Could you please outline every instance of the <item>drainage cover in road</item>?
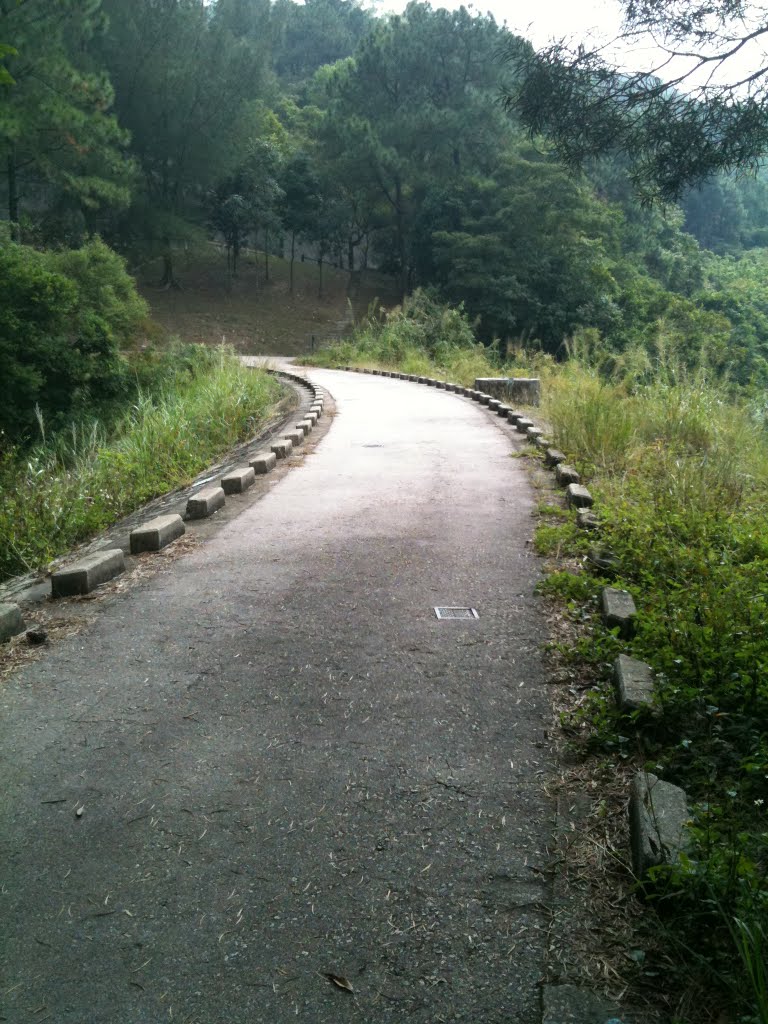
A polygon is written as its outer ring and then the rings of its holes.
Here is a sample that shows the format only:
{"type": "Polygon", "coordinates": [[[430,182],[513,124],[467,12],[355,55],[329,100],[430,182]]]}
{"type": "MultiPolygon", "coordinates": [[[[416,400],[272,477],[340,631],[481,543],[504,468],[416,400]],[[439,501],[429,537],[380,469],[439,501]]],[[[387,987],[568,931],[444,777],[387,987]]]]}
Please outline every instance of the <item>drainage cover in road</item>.
{"type": "Polygon", "coordinates": [[[438,619],[454,619],[467,620],[479,618],[478,612],[473,608],[465,607],[450,606],[446,607],[435,607],[434,610],[438,619]]]}

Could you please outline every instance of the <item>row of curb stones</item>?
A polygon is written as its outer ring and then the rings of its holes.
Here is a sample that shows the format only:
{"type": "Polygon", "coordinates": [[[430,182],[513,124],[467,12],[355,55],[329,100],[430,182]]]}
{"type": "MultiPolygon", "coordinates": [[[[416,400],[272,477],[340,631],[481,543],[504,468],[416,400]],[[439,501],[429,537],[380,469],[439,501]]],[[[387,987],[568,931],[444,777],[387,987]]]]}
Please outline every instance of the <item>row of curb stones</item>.
{"type": "MultiPolygon", "coordinates": [[[[630,784],[629,811],[632,870],[638,879],[643,879],[653,867],[676,860],[686,847],[686,827],[690,820],[686,794],[681,788],[661,780],[651,773],[639,771],[630,784]]],[[[575,511],[578,527],[597,531],[600,521],[593,511],[594,500],[588,489],[582,485],[580,475],[526,415],[480,388],[485,381],[477,380],[475,389],[418,375],[374,369],[345,366],[343,370],[414,382],[467,397],[506,420],[535,447],[543,452],[545,465],[554,472],[557,483],[564,488],[567,506],[575,511]]],[[[563,1024],[567,1020],[583,1024],[605,1024],[608,1006],[593,994],[569,984],[543,987],[543,1024],[563,1024]]],[[[653,705],[654,673],[649,665],[621,653],[614,664],[614,686],[618,705],[626,714],[653,705]]],[[[635,633],[637,610],[630,592],[606,586],[601,593],[602,620],[608,629],[616,628],[620,637],[629,640],[635,633]]],[[[615,1017],[607,1024],[622,1024],[615,1017]]]]}
{"type": "MultiPolygon", "coordinates": [[[[207,518],[224,506],[227,495],[244,493],[255,481],[257,475],[269,473],[277,465],[277,460],[287,458],[308,436],[322,414],[324,406],[324,392],[302,376],[283,371],[267,370],[307,389],[311,392],[312,403],[305,417],[283,436],[272,444],[270,450],[259,452],[250,459],[248,465],[231,469],[222,477],[218,486],[206,487],[192,494],[187,502],[185,516],[177,514],[161,515],[132,530],[130,534],[130,553],[134,555],[144,552],[158,552],[186,533],[185,521],[207,518]]],[[[89,594],[99,586],[125,572],[125,558],[122,548],[109,548],[94,552],[53,573],[51,577],[52,598],[89,594]]],[[[19,604],[0,604],[0,643],[27,630],[19,604]]]]}

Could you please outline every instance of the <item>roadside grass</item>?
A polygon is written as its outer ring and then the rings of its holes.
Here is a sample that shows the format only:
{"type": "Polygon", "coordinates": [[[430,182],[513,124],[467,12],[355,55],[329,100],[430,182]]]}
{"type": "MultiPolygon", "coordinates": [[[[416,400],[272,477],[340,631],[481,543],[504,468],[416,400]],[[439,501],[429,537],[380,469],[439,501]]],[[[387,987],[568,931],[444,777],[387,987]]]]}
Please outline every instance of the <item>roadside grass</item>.
{"type": "MultiPolygon", "coordinates": [[[[658,870],[643,888],[679,957],[679,968],[662,961],[645,969],[667,974],[669,991],[703,976],[720,989],[726,1020],[743,1024],[768,1024],[766,937],[768,917],[768,430],[764,398],[741,392],[706,373],[664,364],[642,375],[600,372],[575,349],[562,365],[536,353],[520,353],[514,365],[502,361],[496,351],[476,345],[449,319],[444,333],[437,311],[403,308],[383,318],[369,317],[348,340],[321,350],[312,360],[316,365],[382,368],[441,378],[466,385],[483,376],[533,374],[542,378],[544,401],[541,414],[551,427],[554,442],[578,467],[596,499],[601,525],[598,543],[616,558],[612,572],[591,568],[587,551],[596,538],[576,529],[575,520],[543,507],[535,543],[538,553],[560,559],[569,568],[553,571],[541,586],[569,615],[578,637],[560,652],[568,665],[597,681],[562,724],[577,751],[643,767],[687,790],[692,812],[689,850],[679,863],[658,870]],[[616,710],[611,679],[613,660],[622,651],[649,663],[656,673],[656,708],[623,716],[616,710]],[[639,607],[639,628],[629,643],[603,627],[598,611],[600,589],[607,584],[628,589],[639,607]]],[[[711,1006],[699,1005],[697,1019],[710,1019],[711,1006]]]]}
{"type": "Polygon", "coordinates": [[[191,482],[197,474],[229,448],[257,432],[279,399],[280,385],[265,372],[244,368],[231,350],[186,346],[171,350],[148,369],[146,357],[140,361],[140,385],[131,406],[108,425],[98,421],[79,423],[51,438],[42,437],[39,445],[24,450],[12,449],[0,455],[0,580],[43,567],[75,544],[90,537],[154,497],[191,482]]]}
{"type": "Polygon", "coordinates": [[[217,345],[224,342],[244,354],[300,355],[311,351],[311,337],[315,336],[317,344],[336,332],[338,324],[347,318],[349,301],[354,315],[362,313],[378,298],[379,303],[394,305],[397,301],[390,278],[374,271],[358,272],[354,276],[325,264],[323,268],[323,298],[318,297],[319,272],[316,262],[294,261],[294,295],[289,295],[289,262],[274,255],[269,258],[270,281],[265,280],[264,253],[243,252],[236,279],[229,276],[222,247],[209,242],[201,242],[177,254],[175,266],[182,290],[156,288],[153,283],[160,280],[161,268],[159,262],[142,267],[140,292],[151,308],[153,319],[167,336],[177,336],[188,342],[217,345]]]}
{"type": "MultiPolygon", "coordinates": [[[[676,941],[708,969],[726,993],[736,1021],[767,1024],[765,930],[768,919],[768,486],[768,434],[764,408],[702,373],[634,388],[604,379],[573,361],[547,383],[544,412],[552,425],[555,441],[584,474],[603,520],[599,543],[615,555],[619,570],[609,578],[589,571],[552,573],[541,588],[564,603],[582,626],[580,641],[564,654],[574,665],[588,665],[602,680],[564,724],[585,751],[597,751],[646,766],[657,775],[684,788],[692,805],[691,847],[679,863],[656,871],[648,893],[676,941]],[[623,715],[615,708],[611,684],[611,663],[621,650],[650,664],[656,673],[656,710],[623,715]],[[607,583],[630,590],[639,608],[638,629],[629,643],[602,627],[597,611],[599,590],[607,583]]],[[[578,531],[543,523],[536,548],[583,556],[584,542],[578,531]]]]}

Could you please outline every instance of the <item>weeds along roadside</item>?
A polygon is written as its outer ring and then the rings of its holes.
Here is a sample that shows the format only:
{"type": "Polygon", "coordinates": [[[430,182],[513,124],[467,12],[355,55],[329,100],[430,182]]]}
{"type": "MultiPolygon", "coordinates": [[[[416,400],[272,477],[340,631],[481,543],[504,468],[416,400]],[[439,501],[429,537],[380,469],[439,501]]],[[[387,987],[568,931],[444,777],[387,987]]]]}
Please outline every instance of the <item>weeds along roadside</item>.
{"type": "MultiPolygon", "coordinates": [[[[610,381],[576,350],[561,367],[537,353],[514,367],[504,364],[497,351],[476,345],[462,318],[417,294],[399,310],[363,321],[352,338],[314,355],[316,365],[385,368],[473,385],[476,377],[535,373],[544,379],[544,409],[555,443],[577,467],[595,497],[602,528],[596,537],[578,531],[573,517],[544,516],[535,537],[538,552],[566,557],[570,571],[552,573],[541,588],[569,614],[579,637],[560,652],[575,670],[596,681],[562,723],[575,751],[599,755],[602,763],[634,764],[684,788],[692,804],[691,842],[680,862],[658,870],[644,890],[675,951],[654,967],[669,972],[675,959],[688,965],[668,985],[675,988],[686,973],[717,985],[734,1022],[768,1024],[766,969],[768,954],[768,440],[764,409],[697,372],[686,372],[667,358],[654,374],[643,359],[642,371],[610,381]],[[621,651],[648,663],[656,672],[655,707],[624,717],[616,710],[611,683],[613,661],[621,651]],[[631,591],[639,608],[638,630],[629,644],[602,626],[598,612],[599,590],[608,583],[631,591]]],[[[680,1005],[696,1000],[689,992],[680,1005]]]]}
{"type": "Polygon", "coordinates": [[[163,352],[146,354],[131,358],[136,386],[131,402],[107,420],[85,420],[48,437],[42,422],[40,442],[24,449],[13,447],[0,454],[0,579],[45,567],[51,560],[154,497],[185,484],[228,449],[258,431],[260,425],[268,419],[280,396],[280,386],[269,374],[243,367],[231,350],[179,344],[163,352]]]}
{"type": "Polygon", "coordinates": [[[581,637],[560,655],[574,666],[586,668],[598,681],[562,723],[577,748],[632,762],[685,789],[693,809],[689,849],[678,863],[656,870],[647,892],[668,932],[698,969],[704,963],[734,1009],[733,1021],[768,1023],[766,979],[768,948],[768,515],[768,450],[764,412],[700,375],[678,374],[675,383],[656,381],[630,392],[573,362],[547,383],[545,409],[556,443],[577,466],[595,498],[602,524],[598,537],[586,537],[569,518],[561,524],[551,518],[537,530],[538,552],[570,556],[573,569],[551,573],[542,589],[567,606],[581,637]],[[656,673],[655,707],[623,716],[616,709],[611,682],[613,660],[623,652],[650,664],[656,673]],[[601,625],[597,597],[606,583],[632,592],[639,610],[636,634],[625,642],[601,625]]]}

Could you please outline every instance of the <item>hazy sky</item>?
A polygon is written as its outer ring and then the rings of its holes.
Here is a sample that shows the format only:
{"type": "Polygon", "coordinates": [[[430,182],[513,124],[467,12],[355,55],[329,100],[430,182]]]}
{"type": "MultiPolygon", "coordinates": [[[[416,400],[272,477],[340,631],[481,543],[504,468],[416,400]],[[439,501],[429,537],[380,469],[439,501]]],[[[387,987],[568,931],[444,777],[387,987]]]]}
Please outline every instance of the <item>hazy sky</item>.
{"type": "MultiPolygon", "coordinates": [[[[608,45],[619,36],[622,22],[622,9],[618,0],[596,0],[586,3],[582,0],[538,0],[522,3],[517,0],[477,0],[473,3],[465,1],[464,5],[479,13],[490,12],[499,24],[505,23],[510,30],[528,39],[539,49],[553,40],[565,38],[575,45],[582,42],[595,46],[598,41],[608,45]]],[[[624,43],[616,47],[607,46],[606,56],[629,70],[651,70],[663,63],[666,55],[647,36],[644,41],[635,41],[631,47],[624,43]]],[[[737,81],[757,68],[768,66],[768,54],[762,41],[756,41],[726,63],[722,69],[714,74],[712,81],[737,81]]],[[[372,0],[377,12],[403,11],[408,0],[372,0]]],[[[677,74],[692,67],[696,60],[679,58],[663,74],[668,79],[673,71],[677,74]]],[[[443,7],[452,10],[462,6],[462,0],[429,0],[434,8],[443,7]]],[[[700,84],[705,77],[704,73],[695,75],[690,81],[690,85],[700,84]]]]}
{"type": "MultiPolygon", "coordinates": [[[[514,0],[477,0],[471,5],[465,1],[465,6],[470,6],[480,13],[490,12],[499,23],[506,23],[509,29],[529,39],[537,46],[545,45],[551,38],[573,35],[583,39],[588,31],[596,27],[608,38],[615,36],[620,25],[620,8],[616,0],[596,0],[592,3],[585,3],[581,0],[537,0],[533,3],[521,3],[514,0]]],[[[406,6],[406,0],[380,0],[374,5],[378,11],[400,11],[406,6]]],[[[430,0],[434,8],[442,7],[452,10],[461,6],[461,0],[430,0]]]]}

